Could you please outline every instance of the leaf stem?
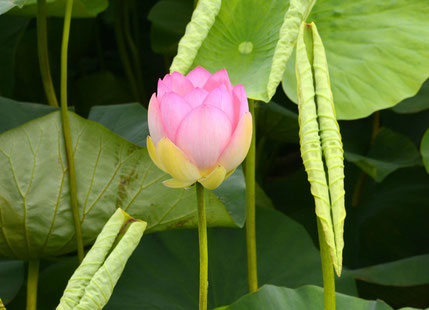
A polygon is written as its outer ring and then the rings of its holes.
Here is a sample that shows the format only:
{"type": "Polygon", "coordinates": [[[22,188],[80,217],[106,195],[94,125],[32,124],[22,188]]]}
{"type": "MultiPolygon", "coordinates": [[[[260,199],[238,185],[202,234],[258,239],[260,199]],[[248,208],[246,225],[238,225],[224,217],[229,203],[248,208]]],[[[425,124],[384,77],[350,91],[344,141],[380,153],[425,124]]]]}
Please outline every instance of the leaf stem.
{"type": "Polygon", "coordinates": [[[324,310],[335,310],[335,280],[332,259],[329,252],[329,248],[326,242],[324,233],[319,218],[317,218],[317,224],[319,240],[321,260],[322,266],[323,279],[324,295],[324,310]]]}
{"type": "Polygon", "coordinates": [[[197,202],[198,214],[198,223],[199,245],[200,263],[199,302],[199,310],[207,310],[208,279],[208,256],[207,233],[207,229],[205,207],[205,197],[204,188],[201,184],[197,182],[196,185],[197,202]]]}
{"type": "Polygon", "coordinates": [[[138,87],[132,68],[128,55],[124,38],[124,34],[122,22],[122,12],[124,8],[121,0],[118,0],[115,2],[116,6],[115,10],[114,26],[114,30],[117,44],[121,61],[125,71],[125,73],[130,84],[131,90],[135,99],[136,100],[141,103],[141,99],[139,94],[138,87]]]}
{"type": "Polygon", "coordinates": [[[249,110],[252,115],[252,120],[253,124],[252,129],[252,138],[250,148],[246,158],[245,165],[246,200],[246,239],[247,249],[248,271],[248,278],[249,292],[255,292],[258,288],[257,265],[256,242],[255,215],[255,163],[256,150],[255,146],[256,142],[255,113],[254,104],[254,100],[249,99],[249,110]]]}
{"type": "Polygon", "coordinates": [[[38,285],[39,265],[40,261],[38,260],[30,260],[28,264],[27,290],[27,301],[26,310],[36,310],[37,308],[37,293],[38,285]]]}
{"type": "Polygon", "coordinates": [[[37,0],[37,27],[38,49],[39,62],[41,75],[44,88],[47,100],[49,105],[54,107],[58,107],[58,103],[53,84],[50,69],[48,52],[47,29],[46,4],[46,0],[37,0]]]}
{"type": "Polygon", "coordinates": [[[67,0],[64,21],[63,35],[61,53],[61,112],[63,129],[68,165],[70,189],[70,195],[77,242],[77,249],[79,261],[82,262],[84,255],[84,251],[82,234],[77,196],[77,185],[73,151],[67,101],[67,61],[68,47],[73,0],[67,0]]]}
{"type": "Polygon", "coordinates": [[[135,70],[136,77],[136,81],[139,93],[139,97],[142,104],[146,102],[145,106],[148,106],[146,95],[144,89],[143,76],[141,68],[141,64],[139,56],[139,52],[138,47],[135,42],[132,36],[131,29],[131,24],[129,10],[136,10],[136,8],[130,7],[131,3],[125,0],[124,5],[125,6],[123,11],[124,19],[124,32],[126,41],[130,50],[133,62],[133,66],[135,70]]]}

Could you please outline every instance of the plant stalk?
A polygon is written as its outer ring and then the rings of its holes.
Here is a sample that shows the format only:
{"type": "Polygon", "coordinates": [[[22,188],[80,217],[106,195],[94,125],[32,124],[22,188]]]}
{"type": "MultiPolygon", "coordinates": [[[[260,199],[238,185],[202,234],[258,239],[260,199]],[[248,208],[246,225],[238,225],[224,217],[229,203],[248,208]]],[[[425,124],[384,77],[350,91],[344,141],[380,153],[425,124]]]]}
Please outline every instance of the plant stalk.
{"type": "Polygon", "coordinates": [[[58,107],[58,103],[53,84],[50,69],[48,51],[47,29],[46,4],[46,0],[37,0],[37,27],[38,49],[39,62],[41,75],[44,88],[47,100],[49,105],[54,107],[58,107]]]}
{"type": "Polygon", "coordinates": [[[38,285],[39,265],[40,261],[38,260],[30,260],[28,264],[27,290],[27,301],[26,310],[36,310],[37,308],[37,293],[38,285]]]}
{"type": "Polygon", "coordinates": [[[137,101],[141,103],[140,95],[138,89],[138,85],[132,69],[131,63],[128,54],[124,37],[124,31],[122,21],[123,21],[122,16],[123,16],[122,12],[124,8],[121,0],[118,0],[115,2],[116,6],[115,10],[114,29],[115,35],[119,53],[121,61],[125,71],[125,73],[130,84],[131,90],[134,97],[137,101]]]}
{"type": "Polygon", "coordinates": [[[196,185],[197,200],[198,214],[198,223],[199,245],[200,263],[199,302],[199,310],[207,310],[208,281],[208,256],[207,233],[207,229],[205,207],[205,197],[204,188],[201,184],[197,182],[196,185]]]}
{"type": "Polygon", "coordinates": [[[246,158],[245,165],[246,200],[246,239],[247,249],[248,271],[248,278],[249,292],[254,292],[258,290],[257,264],[256,243],[255,214],[255,163],[256,150],[255,146],[256,142],[255,113],[254,104],[254,100],[249,99],[249,110],[252,116],[252,120],[253,124],[252,129],[252,138],[250,148],[246,158]]]}
{"type": "Polygon", "coordinates": [[[326,242],[324,233],[319,219],[317,219],[317,224],[319,241],[321,258],[323,279],[324,295],[324,310],[335,310],[335,281],[334,270],[331,256],[330,255],[328,246],[326,242]]]}
{"type": "Polygon", "coordinates": [[[84,255],[84,251],[82,234],[77,196],[77,187],[76,174],[74,162],[74,155],[71,137],[71,133],[67,101],[67,63],[68,47],[73,0],[67,0],[64,21],[63,35],[61,53],[61,111],[63,130],[68,166],[70,189],[70,195],[77,242],[77,252],[79,261],[82,262],[84,255]]]}

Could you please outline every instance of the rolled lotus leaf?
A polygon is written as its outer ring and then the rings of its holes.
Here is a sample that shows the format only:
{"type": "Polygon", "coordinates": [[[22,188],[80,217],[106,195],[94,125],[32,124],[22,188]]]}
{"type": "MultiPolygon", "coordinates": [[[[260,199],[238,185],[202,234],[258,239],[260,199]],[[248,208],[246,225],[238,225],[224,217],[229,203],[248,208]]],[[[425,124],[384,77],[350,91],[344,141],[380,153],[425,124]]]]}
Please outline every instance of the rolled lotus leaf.
{"type": "Polygon", "coordinates": [[[144,221],[136,220],[120,209],[116,211],[105,225],[92,248],[85,257],[81,264],[76,270],[70,279],[58,306],[56,310],[89,309],[102,309],[107,303],[112,293],[115,286],[121,275],[127,261],[137,246],[147,225],[144,221]]]}
{"type": "Polygon", "coordinates": [[[314,24],[308,24],[302,23],[297,43],[296,65],[297,87],[299,114],[301,154],[311,187],[311,192],[315,199],[316,213],[321,223],[325,237],[336,272],[340,276],[342,267],[342,251],[344,246],[343,231],[345,217],[344,164],[343,148],[338,124],[336,120],[333,98],[330,86],[328,67],[322,41],[314,24]]]}

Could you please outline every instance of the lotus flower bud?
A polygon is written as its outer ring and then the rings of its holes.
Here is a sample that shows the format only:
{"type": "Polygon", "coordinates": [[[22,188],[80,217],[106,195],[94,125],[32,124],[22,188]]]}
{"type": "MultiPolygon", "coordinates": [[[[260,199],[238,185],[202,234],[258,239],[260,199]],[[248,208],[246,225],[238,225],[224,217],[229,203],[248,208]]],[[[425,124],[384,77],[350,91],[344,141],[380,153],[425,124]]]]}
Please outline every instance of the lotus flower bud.
{"type": "Polygon", "coordinates": [[[199,182],[208,189],[214,189],[233,173],[236,168],[244,159],[250,147],[252,131],[252,117],[249,112],[246,94],[243,86],[239,84],[234,87],[231,83],[225,69],[221,70],[213,75],[201,67],[197,67],[185,76],[177,72],[168,75],[158,81],[157,93],[153,94],[149,103],[148,114],[149,129],[150,135],[147,139],[147,148],[153,162],[162,170],[171,175],[172,179],[164,181],[164,185],[174,188],[183,188],[199,182]]]}

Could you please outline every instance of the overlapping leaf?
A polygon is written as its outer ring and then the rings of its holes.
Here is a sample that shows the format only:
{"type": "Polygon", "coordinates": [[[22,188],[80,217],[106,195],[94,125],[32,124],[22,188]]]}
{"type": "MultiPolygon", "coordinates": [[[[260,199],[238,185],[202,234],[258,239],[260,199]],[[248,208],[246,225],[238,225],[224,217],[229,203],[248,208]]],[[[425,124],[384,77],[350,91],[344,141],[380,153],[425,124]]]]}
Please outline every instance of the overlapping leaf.
{"type": "MultiPolygon", "coordinates": [[[[222,308],[218,308],[215,310],[257,310],[261,309],[268,310],[288,309],[305,310],[316,310],[323,309],[323,288],[312,286],[304,286],[294,290],[289,288],[269,285],[265,285],[255,293],[244,296],[230,306],[222,308]]],[[[341,310],[394,310],[382,301],[371,301],[336,293],[337,308],[341,310]]]]}
{"type": "Polygon", "coordinates": [[[391,173],[400,168],[410,167],[421,164],[421,160],[417,149],[410,139],[404,135],[397,133],[385,127],[381,128],[374,141],[367,155],[364,155],[351,152],[346,152],[346,159],[354,163],[374,179],[378,182],[380,182],[391,173]]]}
{"type": "MultiPolygon", "coordinates": [[[[94,17],[107,8],[108,4],[108,0],[74,0],[73,2],[72,17],[94,17]]],[[[37,0],[13,0],[12,2],[6,1],[8,4],[2,6],[1,3],[5,1],[0,1],[0,14],[1,14],[13,8],[14,8],[10,13],[12,14],[30,16],[37,16],[37,0]]],[[[65,10],[66,0],[47,0],[47,15],[60,17],[64,16],[65,10]]]]}
{"type": "Polygon", "coordinates": [[[146,222],[136,220],[131,217],[120,209],[118,209],[105,225],[91,249],[73,275],[70,279],[58,306],[56,310],[88,309],[101,309],[106,305],[112,294],[114,288],[121,275],[127,261],[139,243],[147,224],[146,222]]]}
{"type": "Polygon", "coordinates": [[[179,44],[177,56],[173,60],[170,70],[186,73],[195,66],[202,66],[213,73],[225,67],[233,84],[243,84],[249,98],[266,101],[270,100],[282,78],[286,63],[293,49],[301,22],[306,19],[315,1],[311,0],[293,0],[289,2],[280,0],[262,2],[258,0],[231,0],[227,1],[215,0],[200,0],[183,37],[179,44]]]}
{"type": "Polygon", "coordinates": [[[344,246],[343,233],[345,214],[345,204],[343,152],[341,138],[338,124],[336,120],[329,78],[328,68],[322,42],[319,36],[315,25],[302,23],[297,45],[296,71],[298,92],[298,98],[301,154],[311,187],[311,192],[315,199],[316,213],[322,225],[326,241],[329,247],[332,260],[337,273],[341,275],[342,261],[342,251],[344,246]],[[325,175],[325,165],[327,170],[325,175]]]}
{"type": "MultiPolygon", "coordinates": [[[[355,119],[367,116],[375,111],[394,106],[404,99],[415,95],[423,83],[429,76],[429,21],[429,7],[426,0],[401,0],[383,1],[361,0],[318,0],[308,20],[313,21],[318,25],[318,30],[323,38],[330,70],[333,91],[338,119],[355,119]]],[[[294,65],[294,57],[290,57],[283,80],[283,87],[289,98],[296,102],[296,93],[294,65]]]]}
{"type": "MultiPolygon", "coordinates": [[[[24,259],[58,255],[75,250],[74,230],[70,204],[66,159],[64,150],[59,112],[53,112],[0,135],[0,168],[2,172],[0,179],[0,255],[24,259]]],[[[85,120],[70,112],[71,129],[78,184],[78,200],[85,245],[92,242],[112,213],[118,208],[122,208],[135,217],[149,222],[147,232],[178,228],[195,227],[197,223],[195,189],[187,190],[171,190],[160,184],[167,176],[153,165],[145,149],[132,144],[92,121],[85,120]]],[[[213,193],[207,193],[207,216],[209,225],[236,226],[234,220],[223,205],[213,193]]]]}
{"type": "Polygon", "coordinates": [[[429,128],[425,133],[422,139],[420,149],[423,160],[423,162],[427,172],[429,173],[429,128]]]}

